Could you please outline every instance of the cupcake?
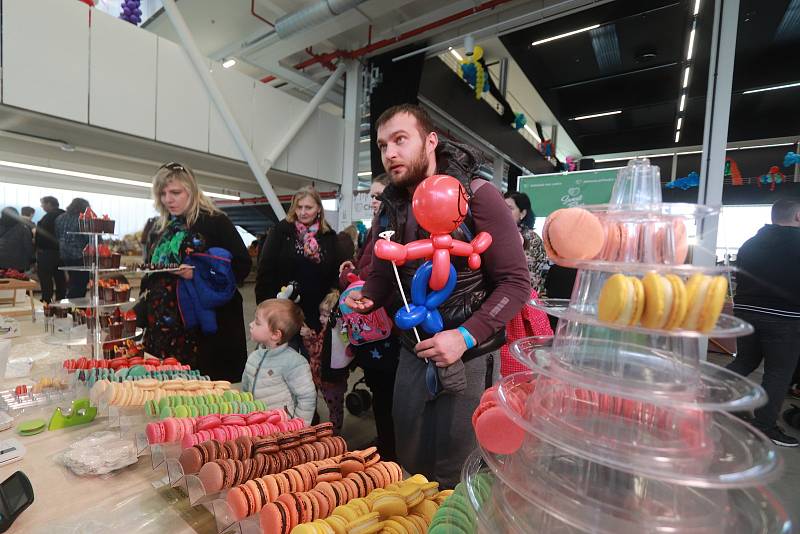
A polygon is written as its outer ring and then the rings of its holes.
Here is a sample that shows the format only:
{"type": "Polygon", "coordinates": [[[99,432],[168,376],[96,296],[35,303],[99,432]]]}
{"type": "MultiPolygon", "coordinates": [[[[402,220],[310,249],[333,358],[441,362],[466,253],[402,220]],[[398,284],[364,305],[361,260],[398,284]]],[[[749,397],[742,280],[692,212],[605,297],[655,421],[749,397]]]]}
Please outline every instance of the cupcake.
{"type": "Polygon", "coordinates": [[[112,254],[110,249],[106,244],[101,244],[97,247],[99,258],[99,267],[105,269],[112,267],[112,254]]]}
{"type": "Polygon", "coordinates": [[[83,214],[85,221],[86,232],[98,232],[97,216],[90,207],[87,207],[83,214]]]}
{"type": "Polygon", "coordinates": [[[121,261],[122,255],[118,253],[112,253],[111,258],[111,267],[114,268],[119,268],[121,265],[121,261]]]}
{"type": "Polygon", "coordinates": [[[115,345],[112,343],[104,343],[102,349],[104,358],[108,359],[112,359],[114,357],[114,353],[115,345]]]}
{"type": "Polygon", "coordinates": [[[109,334],[108,333],[108,338],[112,340],[120,340],[123,336],[123,322],[112,322],[109,326],[108,330],[109,334]]]}
{"type": "Polygon", "coordinates": [[[104,214],[101,220],[102,231],[109,234],[113,234],[115,227],[115,221],[110,219],[108,215],[104,214]]]}
{"type": "Polygon", "coordinates": [[[136,314],[134,310],[129,310],[124,313],[124,322],[123,320],[124,327],[123,331],[125,336],[131,336],[135,335],[136,330],[137,318],[136,314]]]}
{"type": "Polygon", "coordinates": [[[130,284],[118,284],[114,289],[114,302],[120,303],[124,303],[128,301],[130,296],[130,284]]]}
{"type": "Polygon", "coordinates": [[[91,267],[94,265],[95,257],[95,248],[92,244],[87,244],[83,250],[83,262],[85,267],[91,267]]]}
{"type": "Polygon", "coordinates": [[[111,314],[106,312],[100,314],[99,318],[100,320],[100,324],[101,328],[106,329],[110,325],[111,321],[111,314]]]}

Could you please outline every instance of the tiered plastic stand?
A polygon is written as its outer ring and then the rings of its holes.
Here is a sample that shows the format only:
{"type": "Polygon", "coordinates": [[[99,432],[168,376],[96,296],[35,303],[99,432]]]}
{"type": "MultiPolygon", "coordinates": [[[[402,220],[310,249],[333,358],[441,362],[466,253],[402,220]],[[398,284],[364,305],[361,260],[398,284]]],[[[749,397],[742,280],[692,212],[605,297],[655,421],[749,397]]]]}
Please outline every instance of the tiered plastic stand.
{"type": "Polygon", "coordinates": [[[95,258],[92,266],[69,266],[59,267],[60,270],[89,272],[93,281],[91,296],[72,300],[66,299],[55,302],[51,307],[86,308],[93,311],[91,320],[94,328],[86,328],[85,332],[81,329],[75,329],[77,333],[66,336],[50,336],[45,339],[47,343],[74,346],[90,346],[92,359],[103,359],[102,347],[104,343],[114,343],[137,337],[142,334],[142,329],[137,327],[133,335],[123,335],[112,339],[110,335],[104,338],[100,322],[100,310],[108,308],[128,308],[135,303],[135,299],[130,298],[125,302],[104,302],[100,297],[100,288],[99,281],[104,275],[119,274],[126,271],[127,267],[100,268],[99,246],[101,237],[115,237],[114,235],[102,232],[68,232],[88,236],[95,252],[95,258]]]}
{"type": "Polygon", "coordinates": [[[560,318],[554,339],[526,338],[512,345],[512,354],[530,370],[502,378],[497,394],[507,416],[526,432],[521,448],[505,456],[481,449],[465,464],[463,477],[475,511],[478,532],[638,534],[647,533],[736,534],[787,534],[796,531],[796,520],[766,485],[779,476],[783,462],[769,438],[731,413],[748,411],[766,403],[766,393],[755,383],[704,360],[705,338],[749,335],[753,327],[735,317],[722,314],[712,331],[662,330],[606,324],[598,319],[598,298],[605,281],[616,272],[640,278],[650,271],[678,276],[685,281],[693,274],[730,276],[730,269],[678,265],[685,254],[675,252],[684,236],[678,235],[717,211],[708,207],[661,203],[659,172],[645,159],[635,159],[619,173],[609,205],[587,207],[607,228],[621,229],[617,243],[607,242],[598,259],[587,261],[558,261],[579,269],[571,300],[536,300],[532,305],[560,318]],[[490,495],[480,495],[488,480],[491,487],[490,495]]]}

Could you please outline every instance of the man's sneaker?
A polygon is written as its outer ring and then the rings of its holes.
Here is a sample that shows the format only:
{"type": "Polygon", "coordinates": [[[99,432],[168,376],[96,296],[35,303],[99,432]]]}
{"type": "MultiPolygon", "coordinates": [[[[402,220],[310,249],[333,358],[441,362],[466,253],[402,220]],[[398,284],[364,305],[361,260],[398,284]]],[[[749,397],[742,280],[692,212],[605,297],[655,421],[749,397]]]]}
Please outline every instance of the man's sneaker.
{"type": "Polygon", "coordinates": [[[764,431],[765,435],[774,443],[779,446],[788,447],[797,447],[800,443],[797,439],[784,433],[777,425],[771,429],[764,431]]]}

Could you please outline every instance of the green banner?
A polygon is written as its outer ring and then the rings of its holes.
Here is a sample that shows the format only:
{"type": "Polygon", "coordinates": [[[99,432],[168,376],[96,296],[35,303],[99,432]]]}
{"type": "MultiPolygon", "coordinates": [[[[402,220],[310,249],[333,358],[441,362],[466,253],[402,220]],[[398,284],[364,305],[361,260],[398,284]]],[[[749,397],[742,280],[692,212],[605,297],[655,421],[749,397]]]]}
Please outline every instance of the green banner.
{"type": "Polygon", "coordinates": [[[600,204],[609,203],[611,193],[619,168],[593,170],[523,176],[518,179],[518,191],[526,193],[531,201],[533,210],[537,217],[544,217],[558,209],[583,205],[600,204]]]}

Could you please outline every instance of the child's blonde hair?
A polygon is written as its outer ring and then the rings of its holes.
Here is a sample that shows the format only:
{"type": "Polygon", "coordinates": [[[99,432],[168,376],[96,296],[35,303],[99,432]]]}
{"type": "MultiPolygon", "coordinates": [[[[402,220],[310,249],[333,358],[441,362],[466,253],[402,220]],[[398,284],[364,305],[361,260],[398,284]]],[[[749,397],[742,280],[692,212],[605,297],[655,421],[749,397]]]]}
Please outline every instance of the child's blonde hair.
{"type": "Polygon", "coordinates": [[[304,323],[304,315],[300,307],[290,300],[273,298],[261,302],[258,306],[256,311],[267,323],[271,330],[281,332],[281,337],[280,344],[286,343],[296,335],[304,323]]]}
{"type": "Polygon", "coordinates": [[[327,294],[320,304],[318,309],[331,313],[334,308],[338,306],[340,293],[338,290],[333,290],[327,294]]]}

